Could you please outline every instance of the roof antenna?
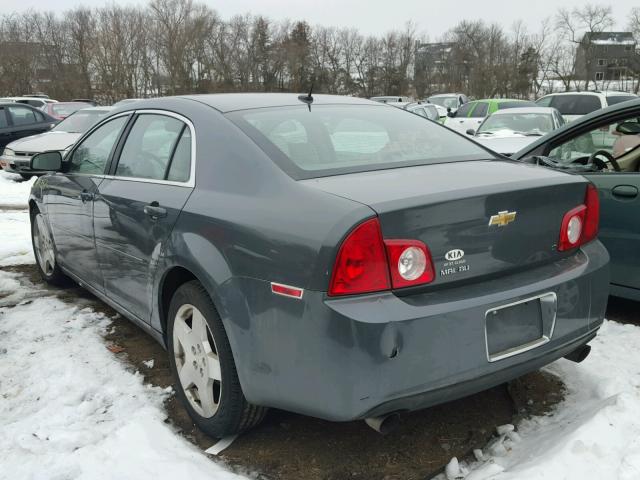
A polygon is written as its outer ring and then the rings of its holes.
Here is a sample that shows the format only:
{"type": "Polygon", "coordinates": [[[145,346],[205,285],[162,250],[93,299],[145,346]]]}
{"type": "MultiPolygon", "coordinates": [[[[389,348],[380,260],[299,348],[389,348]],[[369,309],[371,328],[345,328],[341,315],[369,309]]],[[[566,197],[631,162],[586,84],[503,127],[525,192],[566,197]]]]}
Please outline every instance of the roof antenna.
{"type": "Polygon", "coordinates": [[[309,109],[310,112],[311,110],[311,104],[312,104],[314,100],[312,96],[313,88],[313,83],[312,83],[308,94],[306,95],[299,95],[298,98],[301,101],[307,104],[309,109]]]}

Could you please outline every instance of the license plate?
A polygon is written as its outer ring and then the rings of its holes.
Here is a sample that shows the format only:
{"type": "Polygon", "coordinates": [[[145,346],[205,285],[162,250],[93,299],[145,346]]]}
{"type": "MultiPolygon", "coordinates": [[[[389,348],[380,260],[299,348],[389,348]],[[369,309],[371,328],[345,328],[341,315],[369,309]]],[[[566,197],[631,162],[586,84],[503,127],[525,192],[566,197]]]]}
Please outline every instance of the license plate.
{"type": "Polygon", "coordinates": [[[549,341],[552,334],[556,311],[556,296],[552,293],[542,295],[497,307],[486,312],[485,321],[485,330],[488,361],[495,361],[515,355],[539,346],[549,341]]]}

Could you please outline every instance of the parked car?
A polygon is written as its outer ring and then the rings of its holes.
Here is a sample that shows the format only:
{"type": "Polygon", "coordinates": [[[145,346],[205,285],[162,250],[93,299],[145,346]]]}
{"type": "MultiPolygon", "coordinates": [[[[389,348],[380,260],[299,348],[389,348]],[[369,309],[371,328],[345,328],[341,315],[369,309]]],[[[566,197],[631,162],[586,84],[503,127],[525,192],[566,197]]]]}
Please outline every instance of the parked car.
{"type": "Polygon", "coordinates": [[[88,131],[70,150],[64,161],[58,151],[34,155],[31,168],[57,172],[40,178],[32,188],[29,201],[35,256],[43,279],[54,284],[71,277],[166,345],[177,394],[198,427],[216,438],[251,427],[261,420],[268,406],[335,421],[362,419],[383,432],[398,412],[416,410],[500,384],[562,357],[581,361],[602,322],[608,294],[608,254],[597,238],[597,191],[583,177],[504,160],[466,138],[414,115],[363,99],[322,95],[266,94],[220,94],[153,99],[119,108],[88,131]]]}
{"type": "Polygon", "coordinates": [[[431,103],[435,104],[441,107],[446,111],[455,113],[459,107],[469,102],[469,98],[465,95],[461,93],[447,93],[443,94],[439,94],[428,97],[427,101],[431,103]]]}
{"type": "Polygon", "coordinates": [[[59,120],[63,120],[71,114],[78,110],[86,108],[90,105],[83,102],[57,102],[55,103],[49,103],[44,107],[44,111],[53,117],[59,120]]]}
{"type": "Polygon", "coordinates": [[[0,149],[4,149],[6,145],[18,139],[47,131],[57,124],[58,120],[52,117],[38,109],[28,105],[11,102],[0,102],[0,149]]]}
{"type": "Polygon", "coordinates": [[[556,108],[563,116],[566,122],[570,122],[582,116],[603,108],[627,101],[637,99],[637,95],[625,92],[613,91],[589,91],[585,92],[569,92],[555,93],[544,96],[537,100],[536,104],[540,106],[556,108]]]}
{"type": "Polygon", "coordinates": [[[523,100],[505,99],[484,99],[469,102],[463,105],[455,112],[450,112],[449,117],[445,122],[446,126],[458,132],[465,133],[470,129],[477,129],[484,119],[488,116],[499,110],[511,108],[536,107],[535,103],[523,100]]]}
{"type": "Polygon", "coordinates": [[[394,103],[389,101],[387,104],[401,109],[406,110],[426,118],[430,120],[438,122],[440,118],[439,112],[435,105],[427,103],[419,102],[398,102],[394,103]]]}
{"type": "Polygon", "coordinates": [[[470,129],[466,133],[474,137],[475,141],[498,153],[509,156],[530,144],[538,138],[564,125],[564,121],[557,109],[545,107],[525,107],[499,110],[487,117],[480,125],[477,130],[470,129]]]}
{"type": "Polygon", "coordinates": [[[556,167],[572,170],[582,174],[596,186],[600,192],[601,212],[600,238],[611,254],[611,294],[640,301],[640,110],[640,99],[615,105],[589,114],[540,139],[515,154],[513,159],[524,160],[542,156],[542,163],[556,167]]]}
{"type": "Polygon", "coordinates": [[[370,100],[382,103],[407,103],[411,101],[409,97],[403,96],[378,96],[374,97],[370,97],[370,100]]]}
{"type": "Polygon", "coordinates": [[[21,103],[32,106],[39,109],[44,110],[46,106],[51,103],[55,103],[58,101],[52,99],[33,96],[25,96],[21,97],[8,97],[0,98],[0,103],[5,102],[10,102],[21,103]]]}
{"type": "Polygon", "coordinates": [[[97,122],[101,118],[111,111],[112,107],[88,107],[75,112],[59,123],[49,131],[17,140],[8,144],[0,158],[0,164],[4,170],[13,173],[17,173],[26,178],[44,173],[30,170],[30,158],[37,153],[51,151],[59,151],[65,153],[83,133],[97,122]]]}

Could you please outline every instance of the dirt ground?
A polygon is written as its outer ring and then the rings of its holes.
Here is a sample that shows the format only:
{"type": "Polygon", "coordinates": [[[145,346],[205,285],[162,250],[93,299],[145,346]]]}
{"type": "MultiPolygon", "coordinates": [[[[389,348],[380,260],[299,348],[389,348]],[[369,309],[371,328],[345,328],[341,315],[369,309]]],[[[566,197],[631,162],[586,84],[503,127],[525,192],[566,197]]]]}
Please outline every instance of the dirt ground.
{"type": "MultiPolygon", "coordinates": [[[[240,437],[218,457],[232,469],[261,479],[308,480],[394,480],[427,479],[441,472],[451,457],[469,458],[473,449],[483,447],[493,435],[497,425],[515,423],[522,417],[547,413],[563,396],[563,384],[551,374],[536,372],[509,383],[472,396],[421,411],[403,415],[401,426],[387,436],[380,435],[361,422],[333,423],[272,409],[261,425],[240,437]]],[[[23,274],[25,284],[32,283],[35,290],[46,289],[65,301],[85,304],[114,318],[112,328],[106,339],[107,344],[122,347],[122,352],[116,354],[133,369],[141,372],[148,383],[164,387],[172,384],[166,352],[144,332],[80,287],[56,289],[44,285],[33,266],[7,268],[23,274]],[[143,362],[152,359],[155,363],[149,369],[143,362]]],[[[204,450],[218,441],[199,432],[174,396],[166,404],[168,421],[185,437],[204,450]]],[[[609,318],[624,321],[631,321],[632,316],[637,317],[637,303],[613,298],[609,310],[609,318]]]]}

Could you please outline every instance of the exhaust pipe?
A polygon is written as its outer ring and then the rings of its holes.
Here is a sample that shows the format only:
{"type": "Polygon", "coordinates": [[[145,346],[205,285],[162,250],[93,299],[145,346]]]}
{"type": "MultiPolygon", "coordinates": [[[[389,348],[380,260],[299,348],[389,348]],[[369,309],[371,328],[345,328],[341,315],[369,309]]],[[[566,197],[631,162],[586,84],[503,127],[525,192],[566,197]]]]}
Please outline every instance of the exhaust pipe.
{"type": "Polygon", "coordinates": [[[400,415],[397,413],[393,413],[377,417],[370,417],[365,419],[365,423],[370,427],[383,435],[387,435],[398,427],[400,423],[400,415]]]}
{"type": "Polygon", "coordinates": [[[591,345],[584,345],[566,355],[564,358],[574,362],[579,363],[586,359],[589,354],[591,350],[591,345]]]}

